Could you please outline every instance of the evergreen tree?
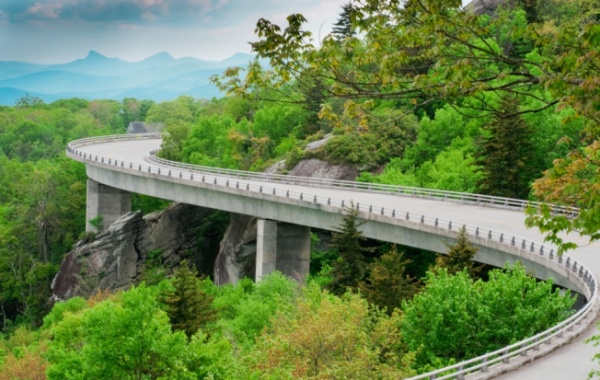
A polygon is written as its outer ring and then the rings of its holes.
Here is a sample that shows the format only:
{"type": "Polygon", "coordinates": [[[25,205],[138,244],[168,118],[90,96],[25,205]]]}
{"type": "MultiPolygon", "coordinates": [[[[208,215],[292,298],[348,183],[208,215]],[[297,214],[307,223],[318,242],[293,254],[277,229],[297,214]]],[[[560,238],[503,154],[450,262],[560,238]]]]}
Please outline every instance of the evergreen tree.
{"type": "Polygon", "coordinates": [[[333,25],[332,32],[336,40],[341,42],[346,38],[354,36],[356,34],[355,29],[352,24],[352,15],[355,9],[350,1],[342,6],[342,11],[337,22],[333,25]]]}
{"type": "Polygon", "coordinates": [[[196,269],[187,262],[187,260],[183,260],[171,279],[172,288],[165,291],[160,295],[160,300],[166,307],[167,311],[173,330],[179,330],[184,331],[189,340],[201,327],[214,320],[216,316],[212,304],[214,297],[201,289],[196,269]]]}
{"type": "Polygon", "coordinates": [[[482,167],[485,176],[479,184],[480,191],[485,194],[510,198],[527,199],[529,192],[530,184],[535,178],[535,163],[532,162],[534,149],[531,139],[532,131],[519,114],[519,100],[513,96],[504,96],[501,100],[500,110],[492,121],[485,128],[489,134],[483,138],[483,142],[477,153],[478,157],[478,162],[482,167]]]}
{"type": "Polygon", "coordinates": [[[328,287],[331,292],[338,295],[343,294],[348,288],[357,290],[359,282],[363,280],[368,268],[365,258],[365,253],[371,252],[372,250],[361,245],[366,239],[358,228],[361,224],[357,222],[358,214],[358,210],[352,205],[346,211],[342,224],[339,228],[341,231],[333,234],[330,244],[333,250],[339,254],[339,258],[335,261],[331,271],[332,280],[328,287]]]}
{"type": "Polygon", "coordinates": [[[460,230],[454,244],[445,243],[448,248],[448,251],[446,255],[439,255],[436,261],[436,267],[446,269],[448,274],[452,275],[465,270],[472,278],[476,278],[481,268],[475,265],[473,258],[479,249],[472,245],[468,237],[465,225],[460,230]]]}
{"type": "Polygon", "coordinates": [[[384,254],[370,266],[370,273],[367,280],[360,283],[360,290],[369,303],[385,309],[388,315],[391,315],[396,308],[400,309],[403,301],[412,298],[417,291],[420,285],[419,281],[415,278],[406,273],[406,266],[412,261],[408,259],[404,259],[404,254],[397,251],[395,245],[389,252],[384,254]]]}

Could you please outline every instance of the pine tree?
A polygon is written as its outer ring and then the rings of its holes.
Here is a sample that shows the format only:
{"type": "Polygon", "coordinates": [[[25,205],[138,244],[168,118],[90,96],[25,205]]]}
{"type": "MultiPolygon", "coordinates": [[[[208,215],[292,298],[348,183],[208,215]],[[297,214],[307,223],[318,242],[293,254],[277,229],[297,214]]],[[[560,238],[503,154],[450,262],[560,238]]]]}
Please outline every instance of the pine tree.
{"type": "Polygon", "coordinates": [[[467,234],[466,228],[464,225],[459,231],[455,243],[451,244],[445,243],[448,248],[448,251],[446,255],[439,255],[436,261],[436,268],[445,268],[449,274],[454,274],[466,270],[467,274],[474,278],[477,276],[480,271],[481,267],[476,265],[473,259],[479,248],[474,247],[470,241],[467,234]]]}
{"type": "Polygon", "coordinates": [[[410,299],[416,294],[420,286],[420,282],[415,278],[406,273],[406,266],[412,261],[408,259],[404,259],[404,254],[397,251],[395,245],[389,252],[384,254],[376,261],[371,265],[369,275],[366,281],[360,283],[360,288],[361,292],[369,303],[385,309],[388,315],[391,315],[396,308],[401,309],[402,301],[410,299]]]}
{"type": "Polygon", "coordinates": [[[358,228],[361,223],[357,223],[358,215],[358,211],[353,205],[346,210],[342,224],[339,228],[340,232],[334,233],[330,242],[330,247],[340,255],[331,269],[332,280],[328,288],[332,293],[340,295],[344,293],[348,288],[357,290],[359,282],[363,280],[368,268],[364,255],[372,250],[361,245],[366,239],[358,228]]]}
{"type": "Polygon", "coordinates": [[[173,330],[179,330],[185,332],[188,338],[195,334],[199,329],[216,318],[215,310],[212,308],[213,296],[201,289],[196,269],[187,262],[187,260],[183,260],[180,264],[179,268],[174,270],[174,273],[170,280],[172,288],[165,291],[160,295],[160,300],[166,307],[168,316],[169,316],[173,330]]]}
{"type": "Polygon", "coordinates": [[[332,33],[337,41],[342,41],[346,38],[354,36],[356,33],[354,28],[352,25],[352,15],[355,11],[354,7],[350,1],[342,6],[342,11],[337,22],[333,24],[332,33]]]}
{"type": "Polygon", "coordinates": [[[513,96],[506,96],[501,99],[500,111],[497,115],[486,127],[489,136],[483,138],[483,143],[477,153],[477,161],[482,167],[484,174],[484,179],[478,184],[481,193],[497,196],[521,199],[527,199],[530,189],[530,184],[535,178],[535,163],[533,163],[533,144],[531,140],[532,132],[524,120],[517,114],[519,110],[519,100],[513,96]]]}

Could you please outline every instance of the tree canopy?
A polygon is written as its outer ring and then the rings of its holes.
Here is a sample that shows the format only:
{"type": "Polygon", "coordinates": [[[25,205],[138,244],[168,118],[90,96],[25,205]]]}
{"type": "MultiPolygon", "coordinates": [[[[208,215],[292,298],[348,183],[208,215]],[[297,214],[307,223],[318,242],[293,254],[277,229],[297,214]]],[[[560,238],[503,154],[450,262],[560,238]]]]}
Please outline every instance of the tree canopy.
{"type": "Polygon", "coordinates": [[[508,118],[551,110],[574,110],[573,117],[563,120],[567,123],[582,121],[585,129],[570,145],[571,152],[534,184],[535,194],[548,201],[587,208],[575,218],[555,223],[552,215],[545,213],[531,218],[531,222],[550,232],[550,240],[561,230],[576,230],[597,239],[599,204],[596,190],[600,124],[600,25],[598,21],[600,9],[595,1],[579,0],[533,5],[527,2],[510,2],[496,9],[493,15],[473,13],[462,8],[459,0],[362,0],[352,2],[351,23],[357,34],[341,41],[332,34],[316,44],[309,32],[302,28],[306,18],[299,14],[289,15],[287,27],[281,27],[265,19],[259,19],[256,30],[259,40],[251,44],[258,57],[247,69],[233,68],[214,81],[231,94],[254,95],[264,99],[276,97],[282,101],[306,103],[305,91],[291,91],[290,82],[299,88],[309,88],[318,80],[323,100],[319,116],[335,125],[355,123],[355,132],[366,131],[376,118],[372,111],[381,101],[392,101],[401,112],[396,118],[423,110],[428,113],[442,104],[447,104],[468,118],[508,118]],[[520,106],[509,109],[501,101],[510,97],[521,99],[520,106]],[[554,5],[570,17],[558,16],[554,5]],[[262,68],[260,60],[268,60],[269,68],[262,68]],[[574,200],[574,191],[581,195],[574,200]]]}

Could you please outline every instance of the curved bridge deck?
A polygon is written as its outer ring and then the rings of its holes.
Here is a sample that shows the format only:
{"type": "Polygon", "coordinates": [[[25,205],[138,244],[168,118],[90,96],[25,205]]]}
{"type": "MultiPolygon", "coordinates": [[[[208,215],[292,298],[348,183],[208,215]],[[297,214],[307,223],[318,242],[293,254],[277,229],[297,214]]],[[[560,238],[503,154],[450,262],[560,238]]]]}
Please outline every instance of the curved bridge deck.
{"type": "Polygon", "coordinates": [[[503,375],[502,379],[586,379],[589,371],[596,366],[590,360],[599,349],[583,343],[583,339],[595,333],[594,327],[588,327],[599,313],[596,279],[600,274],[600,243],[590,244],[575,235],[571,238],[581,246],[567,257],[556,257],[554,247],[542,245],[543,237],[536,229],[527,229],[524,225],[525,215],[521,209],[493,207],[456,200],[430,199],[393,194],[388,191],[373,191],[314,183],[286,183],[255,175],[248,177],[234,173],[202,171],[188,166],[151,158],[149,152],[159,148],[162,140],[157,136],[129,136],[77,140],[69,145],[67,153],[70,157],[85,163],[88,176],[97,182],[126,191],[135,192],[177,201],[322,229],[332,229],[339,225],[344,206],[358,205],[361,219],[366,221],[361,230],[368,237],[445,253],[444,241],[451,241],[460,227],[466,225],[472,241],[480,248],[476,260],[501,267],[505,261],[520,260],[540,278],[554,277],[556,283],[578,291],[593,300],[567,330],[567,324],[533,340],[509,347],[503,360],[498,360],[504,353],[470,361],[464,367],[470,367],[473,372],[446,376],[437,373],[416,378],[489,378],[516,367],[560,346],[566,346],[519,370],[503,375]],[[577,332],[580,336],[571,342],[565,343],[577,332]],[[535,344],[545,339],[551,343],[535,344]]]}

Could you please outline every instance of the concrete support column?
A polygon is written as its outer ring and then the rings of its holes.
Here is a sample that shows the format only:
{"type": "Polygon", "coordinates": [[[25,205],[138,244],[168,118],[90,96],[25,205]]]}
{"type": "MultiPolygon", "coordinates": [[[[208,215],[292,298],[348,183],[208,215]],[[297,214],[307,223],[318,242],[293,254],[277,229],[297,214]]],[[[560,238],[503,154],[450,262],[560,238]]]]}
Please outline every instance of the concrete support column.
{"type": "Polygon", "coordinates": [[[310,227],[259,219],[257,225],[256,281],[258,281],[264,276],[276,270],[287,276],[295,279],[299,281],[303,281],[309,271],[310,255],[310,227]]]}
{"type": "Polygon", "coordinates": [[[309,273],[310,255],[310,244],[311,240],[310,227],[285,223],[279,223],[278,227],[277,242],[277,262],[276,269],[287,276],[302,282],[309,273]]]}
{"type": "Polygon", "coordinates": [[[88,178],[87,183],[86,216],[86,232],[93,232],[98,233],[104,230],[120,217],[131,211],[131,193],[102,184],[88,178]],[[101,231],[95,226],[88,222],[95,219],[100,216],[102,217],[101,231]]]}
{"type": "Polygon", "coordinates": [[[257,224],[257,240],[256,263],[256,267],[255,280],[258,281],[264,276],[269,274],[276,270],[277,248],[277,234],[278,226],[276,221],[262,219],[258,219],[257,224]]]}

